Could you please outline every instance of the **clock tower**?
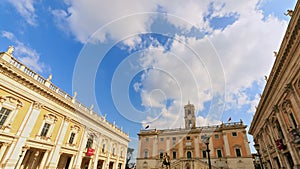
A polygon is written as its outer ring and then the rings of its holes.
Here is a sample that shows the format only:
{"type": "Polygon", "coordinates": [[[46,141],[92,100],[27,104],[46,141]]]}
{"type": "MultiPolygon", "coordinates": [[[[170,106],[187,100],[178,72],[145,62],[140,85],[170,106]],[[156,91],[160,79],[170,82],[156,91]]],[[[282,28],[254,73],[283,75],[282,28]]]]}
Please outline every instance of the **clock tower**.
{"type": "Polygon", "coordinates": [[[188,104],[184,106],[184,110],[185,116],[184,115],[185,123],[185,128],[188,129],[196,128],[196,121],[195,112],[195,108],[193,104],[190,104],[189,100],[188,103],[188,104]]]}

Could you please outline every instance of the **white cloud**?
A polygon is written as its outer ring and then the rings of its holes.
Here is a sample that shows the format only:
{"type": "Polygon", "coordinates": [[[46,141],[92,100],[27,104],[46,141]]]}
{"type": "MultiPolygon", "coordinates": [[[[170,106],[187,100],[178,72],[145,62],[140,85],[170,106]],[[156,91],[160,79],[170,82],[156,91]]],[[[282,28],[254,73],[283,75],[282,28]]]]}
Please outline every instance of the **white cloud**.
{"type": "Polygon", "coordinates": [[[44,63],[40,61],[40,55],[33,49],[27,46],[23,43],[18,40],[13,33],[5,31],[1,31],[1,36],[6,38],[16,44],[15,48],[14,53],[13,55],[17,57],[17,59],[18,59],[27,66],[28,66],[35,71],[39,72],[40,73],[50,72],[50,67],[48,66],[44,63]]]}
{"type": "Polygon", "coordinates": [[[26,21],[27,23],[33,26],[36,26],[37,24],[36,20],[37,16],[35,13],[34,3],[33,0],[8,0],[8,2],[12,4],[23,18],[27,20],[26,21]]]}
{"type": "MultiPolygon", "coordinates": [[[[78,41],[84,43],[92,36],[101,42],[106,41],[108,37],[115,40],[120,40],[127,44],[131,50],[142,43],[140,38],[136,34],[151,31],[151,25],[154,21],[153,15],[135,15],[140,13],[161,11],[177,17],[165,17],[167,21],[178,29],[180,33],[174,35],[175,40],[167,52],[163,46],[157,45],[151,45],[145,50],[139,61],[139,65],[144,68],[151,68],[142,74],[142,81],[135,85],[135,90],[140,92],[143,106],[161,109],[160,113],[154,113],[162,116],[158,119],[154,116],[149,115],[145,121],[152,121],[152,126],[166,126],[167,121],[182,120],[183,112],[183,105],[189,99],[200,111],[205,109],[204,103],[212,100],[216,93],[221,93],[225,84],[226,86],[226,101],[235,108],[240,108],[244,105],[251,105],[251,111],[258,98],[251,98],[245,89],[251,88],[254,82],[260,82],[264,75],[268,74],[274,60],[273,51],[278,49],[288,22],[280,20],[273,16],[264,18],[262,11],[257,9],[258,0],[246,1],[227,0],[223,1],[196,1],[191,0],[184,3],[177,1],[168,2],[162,1],[146,1],[142,3],[137,0],[125,1],[98,1],[94,0],[87,3],[83,0],[69,0],[65,2],[69,5],[67,11],[56,11],[56,17],[68,24],[68,28],[78,41]],[[212,30],[209,20],[215,17],[233,16],[237,16],[235,22],[221,30],[212,30]],[[192,27],[208,33],[203,39],[183,35],[190,31],[192,27]],[[106,28],[102,33],[93,35],[93,33],[107,24],[115,26],[106,28]],[[174,99],[173,103],[167,109],[164,103],[168,99],[174,99]],[[226,84],[224,82],[225,76],[226,84]]],[[[201,123],[208,119],[200,116],[197,120],[201,123]]],[[[214,119],[210,124],[219,120],[214,119]]],[[[179,127],[180,121],[175,126],[179,127]]]]}

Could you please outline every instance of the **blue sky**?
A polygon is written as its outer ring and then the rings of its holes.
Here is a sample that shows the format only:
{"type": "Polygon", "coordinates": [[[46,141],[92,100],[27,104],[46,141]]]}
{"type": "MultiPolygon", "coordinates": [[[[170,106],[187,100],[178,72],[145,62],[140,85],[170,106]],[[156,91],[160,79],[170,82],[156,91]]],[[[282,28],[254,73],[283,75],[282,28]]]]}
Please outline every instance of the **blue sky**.
{"type": "MultiPolygon", "coordinates": [[[[278,0],[224,1],[196,1],[191,0],[186,2],[144,1],[132,0],[128,1],[76,0],[55,1],[13,0],[4,0],[0,5],[1,14],[0,35],[0,51],[6,51],[9,45],[15,46],[14,56],[45,77],[53,74],[52,82],[70,94],[76,91],[78,99],[89,107],[93,103],[96,110],[101,116],[106,114],[109,121],[114,122],[126,132],[130,134],[132,141],[131,146],[135,146],[139,129],[150,123],[150,128],[164,128],[183,127],[183,107],[189,100],[197,107],[197,126],[219,124],[231,117],[233,122],[242,120],[249,126],[261,93],[265,84],[264,75],[268,75],[274,61],[273,52],[278,50],[290,18],[284,15],[287,9],[293,9],[297,1],[293,0],[282,1],[278,0]]],[[[249,135],[249,139],[252,145],[252,139],[249,135]]]]}

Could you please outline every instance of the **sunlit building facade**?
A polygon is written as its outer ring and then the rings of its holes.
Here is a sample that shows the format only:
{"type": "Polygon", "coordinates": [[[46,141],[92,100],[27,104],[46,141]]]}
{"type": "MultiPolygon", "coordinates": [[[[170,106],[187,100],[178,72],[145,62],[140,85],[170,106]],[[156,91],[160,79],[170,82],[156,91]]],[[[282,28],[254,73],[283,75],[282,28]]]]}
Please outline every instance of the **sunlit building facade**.
{"type": "Polygon", "coordinates": [[[0,168],[4,169],[100,169],[125,169],[126,155],[129,139],[128,135],[114,125],[110,123],[103,117],[98,115],[90,108],[88,108],[76,100],[76,94],[71,96],[56,86],[51,81],[51,75],[47,80],[17,60],[13,56],[13,47],[9,47],[8,52],[0,52],[0,168]]]}
{"type": "Polygon", "coordinates": [[[298,1],[294,11],[288,10],[287,15],[291,16],[291,19],[280,47],[279,51],[275,53],[276,59],[269,76],[265,87],[249,130],[249,133],[253,135],[254,141],[261,159],[261,162],[264,168],[300,168],[300,45],[300,2],[298,1]]]}
{"type": "Polygon", "coordinates": [[[211,126],[197,127],[196,124],[195,109],[193,104],[188,103],[184,108],[185,128],[158,130],[157,129],[141,130],[139,134],[139,141],[137,159],[137,169],[149,169],[160,168],[162,164],[163,156],[166,152],[170,156],[172,169],[208,169],[208,158],[207,145],[209,150],[211,164],[212,168],[217,168],[230,169],[228,168],[241,169],[246,167],[250,169],[254,167],[245,128],[248,127],[241,122],[223,123],[216,126],[211,126]]]}

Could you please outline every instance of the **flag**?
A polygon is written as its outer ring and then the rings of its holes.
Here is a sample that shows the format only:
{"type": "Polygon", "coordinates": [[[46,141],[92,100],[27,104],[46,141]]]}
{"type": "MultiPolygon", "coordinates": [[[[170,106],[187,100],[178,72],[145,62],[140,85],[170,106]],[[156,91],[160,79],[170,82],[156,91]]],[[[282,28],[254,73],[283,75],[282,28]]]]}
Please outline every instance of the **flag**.
{"type": "Polygon", "coordinates": [[[147,129],[149,128],[149,125],[148,125],[144,128],[147,129]]]}
{"type": "Polygon", "coordinates": [[[229,117],[228,122],[232,121],[231,120],[231,117],[229,117]]]}

